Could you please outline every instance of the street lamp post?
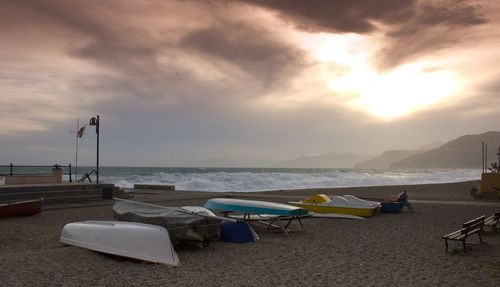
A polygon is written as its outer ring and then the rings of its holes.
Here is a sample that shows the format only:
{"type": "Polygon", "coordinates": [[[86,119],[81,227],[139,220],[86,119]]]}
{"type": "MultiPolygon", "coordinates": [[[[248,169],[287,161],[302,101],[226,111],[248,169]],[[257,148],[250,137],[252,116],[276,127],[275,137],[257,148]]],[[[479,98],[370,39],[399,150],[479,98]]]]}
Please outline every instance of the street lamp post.
{"type": "Polygon", "coordinates": [[[97,144],[96,151],[97,149],[96,162],[96,183],[99,184],[99,115],[95,116],[97,117],[92,117],[89,122],[89,126],[95,126],[96,128],[97,140],[97,144]]]}

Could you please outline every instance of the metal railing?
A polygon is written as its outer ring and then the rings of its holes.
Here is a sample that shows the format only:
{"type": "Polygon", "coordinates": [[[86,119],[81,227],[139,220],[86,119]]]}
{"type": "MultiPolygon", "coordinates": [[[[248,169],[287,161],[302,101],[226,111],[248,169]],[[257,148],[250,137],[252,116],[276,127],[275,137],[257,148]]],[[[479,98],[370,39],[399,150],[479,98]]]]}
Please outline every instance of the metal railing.
{"type": "Polygon", "coordinates": [[[15,165],[11,162],[10,165],[0,165],[0,172],[2,168],[3,169],[8,168],[9,172],[7,173],[0,173],[0,176],[17,175],[26,175],[35,174],[26,172],[26,170],[31,169],[38,169],[37,172],[39,172],[43,169],[47,168],[56,169],[63,169],[63,175],[68,175],[69,177],[69,182],[72,182],[72,168],[71,164],[67,165],[61,165],[57,164],[51,165],[15,165]],[[22,169],[22,172],[15,172],[15,169],[22,169]],[[69,171],[66,173],[64,173],[64,168],[65,168],[69,171]]]}

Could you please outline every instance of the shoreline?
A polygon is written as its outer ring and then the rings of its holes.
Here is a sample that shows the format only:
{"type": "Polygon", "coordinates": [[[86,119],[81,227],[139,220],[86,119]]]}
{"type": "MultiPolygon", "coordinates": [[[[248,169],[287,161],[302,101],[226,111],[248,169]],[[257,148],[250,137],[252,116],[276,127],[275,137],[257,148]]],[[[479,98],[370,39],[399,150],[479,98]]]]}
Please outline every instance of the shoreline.
{"type": "MultiPolygon", "coordinates": [[[[279,189],[260,191],[223,191],[219,192],[213,191],[181,190],[175,190],[176,193],[183,193],[181,192],[193,193],[201,195],[206,194],[223,196],[227,194],[234,195],[241,194],[248,197],[263,195],[279,195],[302,196],[309,196],[318,193],[323,193],[329,195],[343,195],[350,194],[362,197],[383,198],[396,196],[404,190],[407,190],[410,196],[410,199],[429,200],[443,199],[444,200],[474,200],[470,194],[470,188],[479,186],[480,180],[473,180],[469,181],[465,181],[446,183],[412,184],[406,185],[389,185],[369,186],[347,187],[315,188],[285,189],[279,189]]],[[[156,192],[149,190],[138,191],[133,189],[124,189],[130,193],[143,193],[162,194],[165,192],[156,192]]],[[[484,200],[491,200],[489,199],[481,199],[484,200]]]]}
{"type": "Polygon", "coordinates": [[[278,193],[293,195],[310,195],[316,193],[324,193],[328,195],[341,195],[350,194],[363,197],[371,197],[375,196],[380,198],[397,196],[401,192],[405,190],[409,193],[410,199],[443,199],[460,200],[473,199],[470,193],[471,188],[479,186],[480,180],[474,180],[470,181],[466,181],[446,183],[413,184],[405,185],[389,185],[371,186],[349,187],[319,188],[314,188],[287,190],[277,190],[263,192],[270,194],[278,193]]]}

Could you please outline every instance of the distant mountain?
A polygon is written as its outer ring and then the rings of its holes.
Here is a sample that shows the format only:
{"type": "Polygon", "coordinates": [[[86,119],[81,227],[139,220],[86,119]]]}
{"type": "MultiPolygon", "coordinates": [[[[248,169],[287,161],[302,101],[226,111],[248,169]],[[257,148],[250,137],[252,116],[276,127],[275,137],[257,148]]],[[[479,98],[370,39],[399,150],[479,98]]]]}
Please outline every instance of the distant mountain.
{"type": "Polygon", "coordinates": [[[349,153],[345,154],[327,153],[329,154],[325,154],[314,156],[303,156],[292,160],[286,161],[281,162],[277,164],[278,167],[301,168],[353,168],[356,163],[366,160],[372,157],[372,156],[353,154],[349,153]]]}
{"type": "Polygon", "coordinates": [[[426,150],[390,150],[382,152],[382,154],[374,158],[358,163],[354,167],[358,169],[385,169],[390,167],[391,165],[411,156],[424,152],[426,150]]]}
{"type": "Polygon", "coordinates": [[[442,146],[445,143],[438,141],[430,143],[424,145],[417,148],[415,149],[418,150],[429,150],[437,148],[442,146]]]}
{"type": "Polygon", "coordinates": [[[177,167],[202,167],[225,168],[250,168],[261,167],[263,168],[268,167],[272,167],[274,162],[270,160],[266,159],[252,159],[238,158],[234,159],[212,158],[205,158],[203,159],[197,159],[187,160],[180,162],[176,162],[175,165],[177,167]]]}
{"type": "Polygon", "coordinates": [[[420,153],[422,153],[428,150],[434,149],[443,145],[442,142],[437,141],[435,142],[429,143],[419,147],[414,150],[391,150],[385,151],[377,157],[358,163],[354,167],[358,169],[385,169],[390,168],[392,164],[396,163],[402,160],[420,153]]]}
{"type": "Polygon", "coordinates": [[[390,165],[391,168],[481,168],[481,142],[485,142],[488,146],[488,154],[489,162],[496,161],[498,157],[497,154],[500,143],[500,132],[496,131],[492,131],[477,135],[468,135],[460,137],[441,146],[441,147],[413,155],[390,165]]]}

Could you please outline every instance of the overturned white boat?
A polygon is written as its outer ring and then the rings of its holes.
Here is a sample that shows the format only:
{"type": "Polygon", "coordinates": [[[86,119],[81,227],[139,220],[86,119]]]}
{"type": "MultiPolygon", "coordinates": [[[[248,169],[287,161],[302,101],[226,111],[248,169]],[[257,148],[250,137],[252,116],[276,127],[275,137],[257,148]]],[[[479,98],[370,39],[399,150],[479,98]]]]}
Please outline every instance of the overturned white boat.
{"type": "Polygon", "coordinates": [[[60,241],[66,244],[72,245],[100,252],[152,262],[175,266],[180,264],[179,259],[172,245],[168,232],[165,228],[159,226],[147,224],[130,222],[104,221],[85,221],[66,224],[61,232],[60,241]]]}

